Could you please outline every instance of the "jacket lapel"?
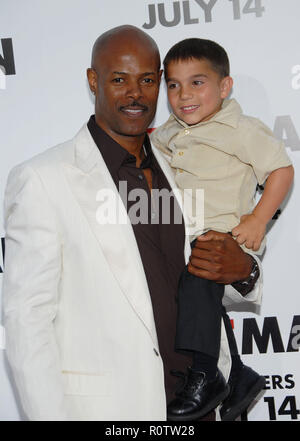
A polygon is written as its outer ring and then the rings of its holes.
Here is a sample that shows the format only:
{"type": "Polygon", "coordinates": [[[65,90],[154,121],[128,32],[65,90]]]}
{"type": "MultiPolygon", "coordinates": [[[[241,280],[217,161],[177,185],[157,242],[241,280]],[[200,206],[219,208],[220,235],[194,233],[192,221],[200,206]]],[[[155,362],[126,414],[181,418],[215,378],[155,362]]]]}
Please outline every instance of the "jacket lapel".
{"type": "Polygon", "coordinates": [[[171,187],[179,205],[183,214],[185,225],[185,249],[184,251],[186,264],[188,261],[191,253],[191,249],[190,245],[189,236],[188,224],[189,224],[187,216],[184,210],[181,194],[175,182],[172,170],[168,162],[164,157],[162,153],[152,144],[152,149],[155,156],[171,187]]]}
{"type": "Polygon", "coordinates": [[[157,345],[157,339],[150,296],[143,266],[131,224],[124,206],[114,182],[98,149],[92,138],[86,124],[74,139],[75,145],[75,164],[65,164],[65,171],[70,187],[84,214],[118,283],[120,288],[139,317],[149,331],[155,345],[157,345]],[[111,223],[103,224],[103,214],[107,214],[109,209],[111,223]]]}

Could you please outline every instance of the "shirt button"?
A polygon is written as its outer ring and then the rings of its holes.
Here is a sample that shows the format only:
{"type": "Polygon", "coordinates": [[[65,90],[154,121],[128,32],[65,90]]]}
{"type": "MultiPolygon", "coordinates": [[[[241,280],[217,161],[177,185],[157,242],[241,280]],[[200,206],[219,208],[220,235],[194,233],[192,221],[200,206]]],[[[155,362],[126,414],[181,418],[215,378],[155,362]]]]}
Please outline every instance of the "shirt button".
{"type": "Polygon", "coordinates": [[[179,154],[179,156],[185,155],[183,154],[185,153],[181,151],[177,154],[179,154]]]}
{"type": "Polygon", "coordinates": [[[190,131],[189,129],[185,129],[184,132],[185,135],[187,135],[191,132],[190,131]]]}
{"type": "Polygon", "coordinates": [[[156,356],[160,356],[159,355],[158,351],[154,348],[153,349],[156,356]]]}
{"type": "Polygon", "coordinates": [[[143,180],[144,178],[142,174],[139,174],[138,177],[140,180],[143,180]]]}

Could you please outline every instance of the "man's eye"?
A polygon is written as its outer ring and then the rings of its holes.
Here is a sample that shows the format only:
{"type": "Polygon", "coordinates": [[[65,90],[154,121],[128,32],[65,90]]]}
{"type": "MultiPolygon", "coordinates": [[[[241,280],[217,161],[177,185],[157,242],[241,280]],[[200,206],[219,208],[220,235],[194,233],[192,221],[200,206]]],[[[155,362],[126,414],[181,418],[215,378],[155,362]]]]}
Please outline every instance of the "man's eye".
{"type": "Polygon", "coordinates": [[[152,78],[144,78],[143,81],[144,83],[149,84],[153,83],[154,82],[152,78]]]}
{"type": "Polygon", "coordinates": [[[124,81],[124,79],[122,78],[114,78],[112,81],[115,83],[123,83],[124,81]]]}
{"type": "Polygon", "coordinates": [[[193,84],[197,86],[204,84],[202,83],[204,82],[200,80],[197,80],[193,81],[193,84]]]}
{"type": "Polygon", "coordinates": [[[175,89],[178,85],[175,83],[169,83],[168,85],[168,89],[175,89]]]}

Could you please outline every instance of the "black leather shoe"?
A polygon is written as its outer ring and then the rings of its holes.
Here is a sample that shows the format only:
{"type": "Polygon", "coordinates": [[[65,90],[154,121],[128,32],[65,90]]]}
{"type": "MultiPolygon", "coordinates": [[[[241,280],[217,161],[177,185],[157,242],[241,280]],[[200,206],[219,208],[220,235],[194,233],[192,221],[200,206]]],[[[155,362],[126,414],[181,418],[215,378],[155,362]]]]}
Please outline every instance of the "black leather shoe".
{"type": "Polygon", "coordinates": [[[168,420],[173,421],[190,421],[200,418],[205,415],[213,409],[217,407],[219,403],[225,399],[229,392],[229,387],[226,383],[222,373],[218,370],[215,380],[208,381],[206,378],[205,373],[196,371],[188,367],[188,373],[186,377],[184,387],[178,392],[175,393],[176,397],[169,405],[167,411],[168,420]]]}
{"type": "Polygon", "coordinates": [[[249,367],[244,365],[238,372],[236,376],[230,377],[228,383],[230,387],[230,392],[226,400],[224,401],[220,410],[220,414],[222,421],[233,421],[246,410],[251,403],[258,394],[265,386],[266,382],[265,378],[257,373],[249,367]]]}

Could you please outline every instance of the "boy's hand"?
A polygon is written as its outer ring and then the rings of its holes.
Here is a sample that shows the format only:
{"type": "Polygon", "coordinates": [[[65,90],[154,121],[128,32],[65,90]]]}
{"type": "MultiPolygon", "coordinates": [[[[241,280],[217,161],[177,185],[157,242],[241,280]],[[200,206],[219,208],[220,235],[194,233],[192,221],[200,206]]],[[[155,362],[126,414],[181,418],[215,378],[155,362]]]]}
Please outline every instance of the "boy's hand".
{"type": "Polygon", "coordinates": [[[253,214],[243,215],[241,218],[240,224],[232,229],[232,234],[240,245],[245,244],[246,247],[255,251],[259,250],[260,246],[265,234],[266,230],[266,224],[259,219],[253,214]]]}

